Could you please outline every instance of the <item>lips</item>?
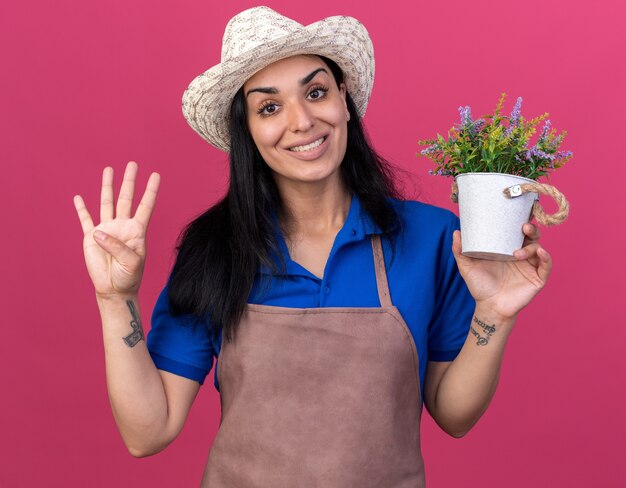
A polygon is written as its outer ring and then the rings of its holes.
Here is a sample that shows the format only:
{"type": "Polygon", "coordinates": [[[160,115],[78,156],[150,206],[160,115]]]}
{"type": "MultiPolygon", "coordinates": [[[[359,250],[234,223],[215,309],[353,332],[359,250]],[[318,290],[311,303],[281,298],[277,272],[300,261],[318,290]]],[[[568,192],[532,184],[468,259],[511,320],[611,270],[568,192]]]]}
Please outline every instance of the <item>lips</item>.
{"type": "Polygon", "coordinates": [[[294,152],[303,152],[312,150],[324,143],[328,135],[323,135],[321,136],[317,136],[302,142],[296,145],[290,146],[287,150],[294,152]]]}

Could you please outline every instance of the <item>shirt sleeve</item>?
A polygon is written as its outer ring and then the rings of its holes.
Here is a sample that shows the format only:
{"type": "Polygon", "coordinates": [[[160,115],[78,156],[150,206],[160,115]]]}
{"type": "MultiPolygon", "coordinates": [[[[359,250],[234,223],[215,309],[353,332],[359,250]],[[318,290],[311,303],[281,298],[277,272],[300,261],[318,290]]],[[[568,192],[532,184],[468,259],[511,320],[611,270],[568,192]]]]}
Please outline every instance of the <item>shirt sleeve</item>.
{"type": "Polygon", "coordinates": [[[429,327],[429,350],[428,354],[429,360],[438,361],[451,361],[455,359],[466,340],[475,306],[475,302],[458,270],[451,248],[453,231],[460,229],[458,217],[451,213],[451,221],[446,231],[443,244],[445,252],[442,253],[442,261],[440,265],[440,280],[437,288],[435,313],[429,327]]]}
{"type": "Polygon", "coordinates": [[[190,314],[175,316],[171,314],[170,305],[168,297],[168,286],[165,286],[158,298],[152,314],[151,328],[147,336],[147,347],[155,365],[159,369],[203,383],[213,364],[214,348],[211,338],[211,334],[206,324],[190,314]]]}

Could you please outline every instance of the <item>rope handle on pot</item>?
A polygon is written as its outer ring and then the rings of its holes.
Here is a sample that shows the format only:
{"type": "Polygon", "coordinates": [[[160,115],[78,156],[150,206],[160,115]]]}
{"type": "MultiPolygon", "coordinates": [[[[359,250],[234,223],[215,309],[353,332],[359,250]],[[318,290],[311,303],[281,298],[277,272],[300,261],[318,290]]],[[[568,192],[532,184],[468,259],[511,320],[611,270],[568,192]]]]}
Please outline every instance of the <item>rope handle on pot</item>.
{"type": "MultiPolygon", "coordinates": [[[[555,213],[551,214],[546,213],[537,199],[533,205],[532,216],[540,223],[547,226],[557,225],[565,221],[569,213],[569,204],[564,195],[553,186],[540,183],[525,183],[520,185],[514,185],[503,190],[504,195],[508,198],[514,198],[530,192],[543,194],[552,197],[559,207],[555,213]]],[[[456,182],[453,182],[450,198],[454,203],[458,203],[458,186],[456,182]]]]}
{"type": "Polygon", "coordinates": [[[541,205],[538,200],[534,201],[532,214],[538,222],[547,226],[557,225],[563,222],[567,217],[569,213],[569,204],[564,195],[553,186],[540,183],[525,183],[520,185],[515,185],[511,187],[504,189],[503,193],[509,198],[514,198],[530,192],[543,194],[552,197],[558,205],[558,210],[552,214],[547,214],[541,205]]]}

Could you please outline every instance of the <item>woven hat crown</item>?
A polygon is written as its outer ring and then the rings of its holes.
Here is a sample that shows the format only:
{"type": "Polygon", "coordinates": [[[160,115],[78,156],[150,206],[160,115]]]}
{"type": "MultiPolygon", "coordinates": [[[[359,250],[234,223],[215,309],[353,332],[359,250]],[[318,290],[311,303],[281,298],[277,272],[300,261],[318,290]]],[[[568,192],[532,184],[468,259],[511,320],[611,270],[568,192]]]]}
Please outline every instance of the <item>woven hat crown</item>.
{"type": "Polygon", "coordinates": [[[221,58],[222,62],[235,58],[260,46],[265,45],[273,40],[287,36],[303,28],[302,24],[281,15],[267,7],[255,7],[242,12],[234,17],[228,22],[223,36],[221,58]]]}

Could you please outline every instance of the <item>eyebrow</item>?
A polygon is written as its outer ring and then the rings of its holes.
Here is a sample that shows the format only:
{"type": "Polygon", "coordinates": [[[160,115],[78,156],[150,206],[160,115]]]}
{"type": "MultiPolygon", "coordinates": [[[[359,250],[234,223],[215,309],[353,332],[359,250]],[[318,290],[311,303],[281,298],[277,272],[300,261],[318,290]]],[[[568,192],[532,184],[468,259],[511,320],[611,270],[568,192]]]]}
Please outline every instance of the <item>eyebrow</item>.
{"type": "MultiPolygon", "coordinates": [[[[247,98],[249,94],[255,92],[259,92],[269,94],[278,94],[279,92],[277,88],[273,87],[257,87],[259,88],[254,88],[248,91],[245,96],[247,98]]],[[[328,75],[328,71],[324,68],[320,67],[309,74],[305,77],[299,81],[300,85],[303,86],[307,84],[320,72],[324,72],[328,75]]]]}

